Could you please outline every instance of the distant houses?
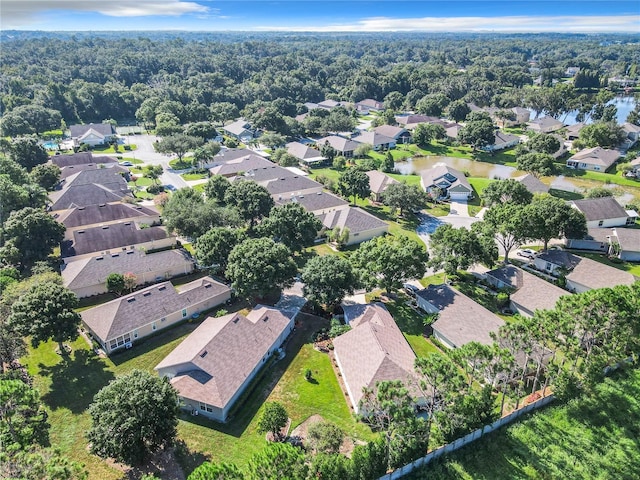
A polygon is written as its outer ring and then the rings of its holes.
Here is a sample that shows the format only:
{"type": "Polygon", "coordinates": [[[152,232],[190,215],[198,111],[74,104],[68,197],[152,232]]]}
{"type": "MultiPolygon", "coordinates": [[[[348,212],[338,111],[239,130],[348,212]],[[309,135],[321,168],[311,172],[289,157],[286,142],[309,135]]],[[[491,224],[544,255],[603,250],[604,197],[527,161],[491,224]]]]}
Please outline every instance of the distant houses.
{"type": "Polygon", "coordinates": [[[244,143],[248,143],[253,140],[257,136],[257,132],[253,129],[251,127],[249,123],[243,119],[239,119],[221,128],[225,134],[238,140],[244,143]]]}
{"type": "Polygon", "coordinates": [[[201,415],[220,422],[226,422],[235,403],[270,357],[274,355],[292,331],[294,327],[295,313],[261,305],[257,305],[248,315],[233,313],[219,318],[209,317],[155,367],[159,375],[168,378],[178,393],[181,407],[194,415],[201,415]]]}
{"type": "Polygon", "coordinates": [[[85,144],[93,147],[110,143],[116,136],[116,132],[114,126],[109,123],[105,123],[95,124],[92,123],[88,124],[81,124],[71,125],[69,129],[71,138],[76,146],[83,144],[85,144]]]}
{"type": "Polygon", "coordinates": [[[543,193],[548,193],[550,188],[533,175],[529,174],[525,174],[525,175],[513,178],[518,182],[522,184],[528,191],[534,194],[543,193]]]}
{"type": "Polygon", "coordinates": [[[209,277],[204,277],[184,285],[178,291],[169,281],[154,285],[81,312],[82,323],[90,334],[107,354],[122,348],[130,348],[135,342],[156,332],[223,303],[230,299],[231,291],[229,287],[216,281],[209,277]]]}
{"type": "Polygon", "coordinates": [[[552,117],[542,117],[531,121],[527,123],[528,129],[536,133],[552,133],[557,131],[563,128],[564,124],[552,117]]]}

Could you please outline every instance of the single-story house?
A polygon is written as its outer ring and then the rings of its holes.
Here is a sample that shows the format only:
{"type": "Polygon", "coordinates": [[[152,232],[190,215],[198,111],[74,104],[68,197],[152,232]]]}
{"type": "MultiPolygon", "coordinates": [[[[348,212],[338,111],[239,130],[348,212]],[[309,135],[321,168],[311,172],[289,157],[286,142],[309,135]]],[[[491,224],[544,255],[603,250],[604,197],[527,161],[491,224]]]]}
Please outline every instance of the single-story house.
{"type": "Polygon", "coordinates": [[[520,137],[515,135],[510,134],[497,130],[494,134],[494,143],[481,148],[483,150],[492,152],[509,148],[516,146],[520,141],[520,137]]]}
{"type": "Polygon", "coordinates": [[[551,133],[559,130],[563,128],[564,124],[552,117],[543,117],[531,121],[527,123],[528,129],[534,132],[541,133],[551,133]]]}
{"type": "Polygon", "coordinates": [[[591,250],[606,253],[609,251],[611,230],[606,228],[588,228],[587,235],[583,238],[579,239],[567,238],[565,240],[565,244],[567,248],[579,250],[591,250]]]}
{"type": "Polygon", "coordinates": [[[566,138],[571,141],[575,140],[579,138],[579,135],[580,131],[587,125],[583,122],[580,122],[573,125],[569,125],[566,129],[566,138]]]}
{"type": "Polygon", "coordinates": [[[563,271],[565,273],[575,267],[579,262],[581,258],[568,252],[561,250],[549,250],[538,253],[535,257],[533,262],[536,269],[554,276],[559,276],[563,271]]]}
{"type": "Polygon", "coordinates": [[[83,207],[118,202],[127,196],[132,196],[125,178],[118,172],[111,168],[80,171],[68,177],[63,181],[60,189],[49,193],[49,211],[65,210],[78,207],[83,207]]]}
{"type": "Polygon", "coordinates": [[[417,388],[418,382],[414,367],[416,356],[386,307],[381,303],[362,305],[344,305],[345,322],[353,328],[333,340],[335,358],[352,406],[356,413],[360,413],[360,403],[363,397],[363,388],[375,390],[377,383],[384,381],[402,381],[416,399],[416,403],[425,403],[417,388]]]}
{"type": "Polygon", "coordinates": [[[374,128],[373,131],[381,135],[395,139],[396,144],[410,143],[411,139],[411,133],[404,128],[395,126],[387,125],[381,125],[374,128]]]}
{"type": "Polygon", "coordinates": [[[453,139],[457,139],[458,135],[463,126],[457,123],[447,123],[444,125],[446,136],[449,138],[453,139]]]}
{"type": "Polygon", "coordinates": [[[355,107],[357,112],[362,115],[367,115],[371,112],[379,112],[385,110],[384,103],[373,99],[365,99],[355,103],[355,107]]]}
{"type": "Polygon", "coordinates": [[[286,147],[289,154],[295,157],[302,163],[306,165],[315,165],[326,161],[327,159],[321,155],[321,153],[316,149],[310,147],[299,142],[291,142],[286,144],[286,147]]]}
{"type": "Polygon", "coordinates": [[[620,152],[616,150],[606,149],[599,147],[592,147],[594,148],[583,149],[567,159],[566,166],[569,168],[605,172],[612,166],[613,166],[620,157],[620,152]]]}
{"type": "Polygon", "coordinates": [[[120,348],[129,348],[138,340],[202,312],[215,307],[229,300],[231,296],[231,288],[207,276],[181,286],[178,291],[169,281],[154,285],[81,312],[82,323],[94,339],[100,344],[107,355],[120,348]]]}
{"type": "Polygon", "coordinates": [[[384,234],[388,232],[389,225],[373,215],[357,207],[349,207],[347,208],[337,209],[317,216],[324,226],[319,235],[321,235],[328,230],[338,229],[342,232],[347,228],[349,235],[345,245],[351,245],[363,242],[384,234]]]}
{"type": "Polygon", "coordinates": [[[148,254],[141,250],[129,250],[122,252],[82,258],[62,265],[61,270],[63,285],[71,290],[80,298],[107,293],[106,279],[111,273],[125,274],[130,273],[136,276],[137,286],[166,280],[174,277],[191,273],[194,268],[194,262],[185,250],[179,250],[169,250],[148,254]]]}
{"type": "Polygon", "coordinates": [[[432,324],[433,336],[449,348],[457,348],[473,341],[486,345],[492,345],[491,333],[496,333],[504,323],[500,318],[468,297],[447,285],[431,285],[427,288],[417,292],[416,297],[417,303],[420,308],[429,314],[437,314],[437,320],[432,324]]]}
{"type": "Polygon", "coordinates": [[[98,254],[112,254],[121,253],[127,250],[158,250],[173,247],[177,241],[176,237],[168,233],[165,227],[156,226],[141,228],[133,222],[127,221],[90,228],[74,230],[71,240],[64,240],[61,245],[61,255],[65,263],[87,257],[92,257],[98,254]]]}
{"type": "Polygon", "coordinates": [[[296,195],[276,200],[276,204],[281,205],[293,202],[300,204],[306,210],[317,215],[323,215],[335,210],[340,210],[350,208],[349,203],[340,197],[328,192],[321,191],[319,192],[306,195],[296,195]]]}
{"type": "Polygon", "coordinates": [[[150,226],[160,225],[160,214],[154,207],[118,202],[112,203],[73,208],[65,210],[59,210],[52,213],[52,216],[60,223],[66,226],[65,239],[72,240],[73,232],[77,230],[116,223],[128,220],[140,225],[143,224],[150,226]]]}
{"type": "Polygon", "coordinates": [[[249,172],[257,169],[273,167],[274,163],[263,157],[245,149],[243,156],[230,155],[231,159],[225,156],[215,157],[209,170],[211,175],[220,175],[228,178],[233,177],[241,173],[249,172]]]}
{"type": "Polygon", "coordinates": [[[620,226],[631,225],[635,222],[635,218],[631,217],[623,207],[612,197],[602,197],[600,198],[573,200],[570,204],[572,207],[584,214],[586,219],[588,228],[606,228],[620,226]]]}
{"type": "Polygon", "coordinates": [[[327,110],[331,110],[334,108],[339,107],[343,107],[347,108],[351,106],[348,102],[336,101],[337,100],[327,99],[318,103],[317,104],[316,108],[321,108],[327,110]]]}
{"type": "Polygon", "coordinates": [[[244,143],[248,143],[256,137],[256,133],[251,127],[249,123],[243,119],[239,119],[221,128],[228,135],[244,143]]]}
{"type": "Polygon", "coordinates": [[[614,228],[609,239],[611,247],[609,251],[610,254],[615,254],[622,260],[632,262],[640,262],[640,229],[618,228],[614,228]]]}
{"type": "Polygon", "coordinates": [[[128,180],[130,179],[130,172],[128,168],[115,163],[108,163],[104,164],[96,163],[87,163],[89,164],[71,165],[60,168],[60,183],[64,184],[67,178],[78,173],[79,172],[87,170],[104,169],[109,169],[121,175],[128,180]]]}
{"type": "Polygon", "coordinates": [[[270,357],[275,354],[294,328],[295,313],[261,305],[257,306],[245,316],[239,313],[234,313],[217,318],[209,317],[199,326],[154,368],[160,376],[168,378],[178,393],[181,407],[195,415],[201,415],[220,422],[226,422],[235,403],[270,357]]]}
{"type": "Polygon", "coordinates": [[[640,126],[627,122],[622,125],[623,130],[626,135],[626,141],[625,147],[629,148],[633,146],[640,138],[640,126]]]}
{"type": "Polygon", "coordinates": [[[515,113],[516,117],[514,121],[516,125],[521,125],[526,123],[529,122],[531,113],[528,109],[521,107],[514,107],[510,110],[515,113]]]}
{"type": "Polygon", "coordinates": [[[363,144],[368,144],[372,146],[375,151],[392,149],[396,147],[396,142],[394,138],[383,135],[378,133],[374,131],[365,131],[360,134],[352,138],[353,141],[363,144]]]}
{"type": "Polygon", "coordinates": [[[640,178],[640,157],[638,157],[636,158],[630,162],[629,161],[631,168],[630,174],[631,172],[631,176],[636,176],[634,177],[640,178]]]}
{"type": "Polygon", "coordinates": [[[75,145],[86,144],[92,146],[107,144],[113,140],[116,136],[116,131],[113,125],[109,123],[103,123],[97,124],[89,123],[91,124],[73,125],[70,126],[70,135],[75,145]]]}
{"type": "Polygon", "coordinates": [[[462,201],[470,199],[473,195],[473,189],[466,178],[463,173],[446,165],[435,165],[430,169],[421,171],[421,185],[426,192],[430,194],[433,198],[448,199],[462,201]]]}
{"type": "Polygon", "coordinates": [[[63,154],[50,157],[49,161],[60,168],[72,166],[78,166],[88,164],[114,164],[118,163],[116,158],[108,156],[95,156],[90,152],[80,152],[72,154],[63,154]]]}
{"type": "Polygon", "coordinates": [[[615,286],[620,285],[632,285],[637,279],[631,274],[627,272],[587,258],[581,258],[579,262],[566,277],[566,288],[571,291],[578,293],[582,293],[589,290],[615,286]]]}
{"type": "Polygon", "coordinates": [[[440,118],[436,117],[418,114],[410,114],[406,115],[399,115],[395,116],[396,122],[401,125],[408,130],[413,130],[418,124],[425,123],[438,123],[443,121],[440,118]]]}
{"type": "Polygon", "coordinates": [[[536,310],[553,310],[557,301],[561,296],[569,294],[566,291],[532,274],[512,265],[506,265],[494,270],[490,271],[485,274],[486,281],[498,288],[507,288],[516,290],[510,294],[510,308],[523,316],[532,317],[536,310]]]}
{"type": "Polygon", "coordinates": [[[534,194],[543,193],[548,193],[550,188],[533,175],[531,174],[525,174],[525,175],[514,177],[514,181],[515,180],[524,185],[526,189],[530,192],[534,194]]]}
{"type": "Polygon", "coordinates": [[[380,171],[373,170],[371,171],[367,171],[366,173],[369,178],[370,187],[372,199],[377,202],[380,202],[382,199],[382,194],[386,189],[390,185],[400,183],[388,175],[380,171]]]}
{"type": "Polygon", "coordinates": [[[322,192],[323,187],[322,184],[312,180],[306,176],[298,175],[285,176],[262,182],[257,182],[263,185],[272,196],[275,202],[282,199],[282,198],[296,196],[310,195],[322,192]]]}
{"type": "Polygon", "coordinates": [[[320,150],[326,145],[331,146],[337,153],[337,155],[341,155],[347,158],[353,158],[355,150],[360,144],[352,140],[339,136],[335,135],[331,135],[320,139],[316,141],[316,147],[320,150]]]}

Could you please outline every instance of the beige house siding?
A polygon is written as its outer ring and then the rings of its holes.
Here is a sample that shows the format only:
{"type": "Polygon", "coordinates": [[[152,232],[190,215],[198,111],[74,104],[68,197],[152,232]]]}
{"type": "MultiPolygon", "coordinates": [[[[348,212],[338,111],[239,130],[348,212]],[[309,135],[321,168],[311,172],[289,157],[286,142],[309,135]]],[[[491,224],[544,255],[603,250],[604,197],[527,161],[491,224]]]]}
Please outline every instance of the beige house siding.
{"type": "Polygon", "coordinates": [[[94,252],[63,258],[64,263],[66,264],[73,261],[89,257],[94,257],[100,254],[110,254],[133,249],[149,251],[169,248],[176,245],[177,239],[175,236],[170,236],[166,238],[143,243],[114,248],[100,252],[94,252]]]}
{"type": "Polygon", "coordinates": [[[628,217],[626,216],[624,217],[612,218],[600,220],[587,221],[587,228],[608,228],[620,226],[626,226],[628,217]]]}
{"type": "Polygon", "coordinates": [[[352,245],[367,241],[384,234],[388,232],[388,226],[375,229],[361,232],[350,233],[348,242],[346,242],[346,245],[352,245]]]}
{"type": "Polygon", "coordinates": [[[571,291],[572,291],[576,293],[583,293],[588,291],[592,289],[581,284],[571,280],[567,279],[566,287],[571,291]]]}

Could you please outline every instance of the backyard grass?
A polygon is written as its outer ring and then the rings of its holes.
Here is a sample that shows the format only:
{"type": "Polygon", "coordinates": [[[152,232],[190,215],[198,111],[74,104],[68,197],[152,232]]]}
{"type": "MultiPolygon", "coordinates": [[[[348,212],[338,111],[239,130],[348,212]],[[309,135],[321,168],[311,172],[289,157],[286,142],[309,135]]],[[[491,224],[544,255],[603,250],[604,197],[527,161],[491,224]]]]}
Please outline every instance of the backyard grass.
{"type": "Polygon", "coordinates": [[[180,175],[185,181],[190,181],[204,179],[208,178],[208,175],[203,173],[184,173],[180,175]]]}
{"type": "Polygon", "coordinates": [[[588,478],[599,479],[635,479],[640,477],[640,370],[635,369],[620,373],[597,386],[592,393],[570,401],[563,405],[551,406],[525,417],[520,421],[490,434],[468,446],[448,455],[438,462],[423,468],[405,478],[416,480],[497,479],[553,479],[580,480],[588,478]]]}
{"type": "Polygon", "coordinates": [[[481,201],[482,201],[481,197],[484,190],[489,184],[496,180],[486,178],[474,177],[466,178],[473,189],[474,196],[472,200],[468,202],[469,215],[473,217],[477,215],[482,208],[481,201]]]}
{"type": "Polygon", "coordinates": [[[442,272],[420,279],[420,283],[425,287],[427,287],[430,285],[438,285],[444,283],[445,278],[445,274],[446,273],[442,272]]]}

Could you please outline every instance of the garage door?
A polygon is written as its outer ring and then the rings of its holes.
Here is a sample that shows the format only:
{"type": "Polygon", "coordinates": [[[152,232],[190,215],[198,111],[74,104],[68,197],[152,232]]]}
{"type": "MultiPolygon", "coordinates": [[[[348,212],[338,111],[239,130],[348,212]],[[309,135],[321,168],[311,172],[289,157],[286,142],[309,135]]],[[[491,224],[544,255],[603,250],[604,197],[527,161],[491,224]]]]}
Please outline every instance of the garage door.
{"type": "Polygon", "coordinates": [[[453,200],[457,201],[466,200],[468,199],[468,194],[464,192],[450,192],[450,199],[453,200]]]}

